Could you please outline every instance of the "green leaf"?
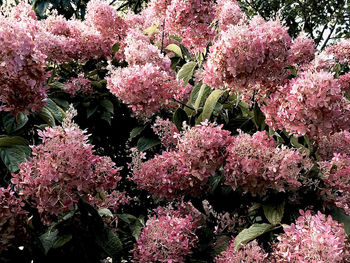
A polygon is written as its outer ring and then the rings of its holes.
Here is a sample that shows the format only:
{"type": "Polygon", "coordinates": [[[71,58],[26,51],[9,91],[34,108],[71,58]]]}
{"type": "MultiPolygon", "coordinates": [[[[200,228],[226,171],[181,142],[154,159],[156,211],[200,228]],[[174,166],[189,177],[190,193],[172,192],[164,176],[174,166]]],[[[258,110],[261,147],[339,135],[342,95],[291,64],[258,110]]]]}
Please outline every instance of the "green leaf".
{"type": "Polygon", "coordinates": [[[120,43],[118,42],[114,44],[112,48],[112,50],[113,54],[117,53],[119,51],[120,47],[120,43]]]}
{"type": "Polygon", "coordinates": [[[108,209],[107,208],[103,208],[98,210],[98,214],[102,217],[105,216],[109,217],[113,217],[113,216],[112,212],[108,209]]]}
{"type": "Polygon", "coordinates": [[[0,147],[4,147],[18,145],[27,145],[29,144],[27,140],[22,137],[18,136],[14,136],[10,137],[11,136],[7,136],[5,137],[0,137],[0,147]]]}
{"type": "Polygon", "coordinates": [[[143,33],[148,35],[148,37],[151,37],[153,34],[161,32],[158,30],[159,24],[160,23],[156,23],[154,24],[143,31],[143,33]]]}
{"type": "Polygon", "coordinates": [[[30,155],[31,151],[30,147],[22,145],[14,145],[16,146],[6,147],[0,147],[0,157],[10,172],[17,172],[19,168],[18,169],[18,164],[19,164],[25,161],[28,156],[30,155]]]}
{"type": "Polygon", "coordinates": [[[59,236],[57,237],[52,246],[52,248],[58,248],[63,246],[67,243],[72,239],[72,234],[65,234],[67,235],[59,236]]]}
{"type": "Polygon", "coordinates": [[[49,106],[45,106],[40,110],[39,115],[48,125],[53,126],[55,125],[55,119],[52,112],[51,111],[48,107],[49,106]]]}
{"type": "Polygon", "coordinates": [[[90,118],[96,111],[98,107],[99,106],[95,105],[86,109],[87,118],[90,118]]]}
{"type": "Polygon", "coordinates": [[[140,126],[133,128],[131,132],[130,133],[129,140],[131,140],[135,138],[136,137],[141,134],[142,130],[143,132],[146,127],[147,126],[145,126],[140,126]]]}
{"type": "Polygon", "coordinates": [[[182,52],[180,47],[177,45],[175,44],[171,44],[167,46],[166,49],[174,53],[178,56],[182,58],[183,58],[182,52]]]}
{"type": "Polygon", "coordinates": [[[263,207],[264,212],[265,216],[269,222],[273,225],[276,225],[280,223],[283,217],[284,211],[285,202],[283,200],[283,202],[276,204],[265,204],[263,207]]]}
{"type": "Polygon", "coordinates": [[[199,108],[203,106],[204,103],[210,94],[212,90],[211,87],[205,84],[203,84],[200,89],[196,100],[194,106],[194,107],[197,112],[199,108]]]}
{"type": "Polygon", "coordinates": [[[136,217],[130,214],[123,213],[125,214],[117,214],[118,219],[122,220],[123,221],[128,224],[132,224],[131,223],[136,221],[137,219],[136,217]]]}
{"type": "Polygon", "coordinates": [[[28,121],[28,117],[22,112],[21,112],[14,116],[10,113],[6,113],[2,120],[3,122],[4,127],[7,133],[9,133],[9,134],[21,129],[21,128],[25,126],[25,125],[28,121]]]}
{"type": "Polygon", "coordinates": [[[224,92],[225,91],[219,90],[214,90],[209,96],[205,102],[201,116],[201,120],[199,121],[203,121],[207,119],[210,120],[211,116],[218,101],[224,92]]]}
{"type": "Polygon", "coordinates": [[[55,88],[65,90],[67,88],[65,84],[58,82],[52,82],[54,83],[50,83],[49,85],[51,88],[55,88]]]}
{"type": "Polygon", "coordinates": [[[174,113],[173,117],[173,121],[179,131],[181,131],[183,126],[183,122],[187,122],[187,124],[189,120],[187,115],[185,111],[181,108],[178,108],[174,113]]]}
{"type": "Polygon", "coordinates": [[[138,218],[135,222],[135,224],[130,225],[130,229],[134,238],[137,240],[139,237],[144,226],[143,225],[142,223],[138,218]]]}
{"type": "Polygon", "coordinates": [[[145,151],[159,144],[160,144],[160,140],[152,138],[148,138],[143,136],[143,137],[140,138],[137,143],[137,149],[140,151],[145,151]]]}
{"type": "Polygon", "coordinates": [[[107,255],[111,257],[115,257],[119,255],[121,252],[123,248],[123,246],[118,236],[111,229],[106,226],[104,226],[102,233],[96,236],[96,243],[104,250],[107,255]]]}
{"type": "Polygon", "coordinates": [[[177,75],[177,79],[180,80],[182,79],[183,81],[184,86],[186,86],[191,78],[192,78],[194,71],[194,70],[197,65],[197,63],[193,61],[191,61],[182,66],[182,67],[179,71],[177,75]]]}
{"type": "Polygon", "coordinates": [[[43,245],[45,255],[47,255],[48,251],[52,248],[53,248],[54,243],[57,241],[58,234],[58,230],[57,229],[53,230],[50,227],[50,229],[39,237],[40,242],[41,240],[42,247],[43,245]]]}
{"type": "Polygon", "coordinates": [[[109,100],[107,99],[105,99],[101,101],[100,104],[103,107],[109,112],[112,114],[114,113],[114,107],[113,103],[109,100]]]}
{"type": "Polygon", "coordinates": [[[110,126],[111,124],[111,116],[110,112],[103,112],[101,115],[101,119],[106,121],[106,123],[107,121],[110,126]]]}
{"type": "MultiPolygon", "coordinates": [[[[201,83],[198,83],[193,87],[189,100],[186,105],[193,108],[194,106],[194,104],[197,98],[201,87],[201,83]]],[[[190,116],[194,111],[191,109],[187,107],[184,108],[186,109],[184,109],[188,116],[190,116]]]]}
{"type": "Polygon", "coordinates": [[[59,108],[56,104],[55,102],[48,98],[45,98],[47,99],[43,100],[47,102],[47,106],[56,120],[60,122],[64,121],[63,120],[63,116],[64,117],[61,110],[59,108]]]}
{"type": "Polygon", "coordinates": [[[263,113],[260,109],[258,105],[256,104],[255,103],[254,110],[254,119],[253,119],[255,124],[257,128],[258,129],[259,129],[263,130],[266,124],[265,123],[265,117],[263,113]]]}
{"type": "Polygon", "coordinates": [[[350,236],[350,216],[345,213],[343,209],[336,207],[334,207],[331,212],[331,217],[339,222],[344,224],[344,229],[348,236],[350,236]]]}
{"type": "Polygon", "coordinates": [[[234,244],[235,242],[235,250],[238,250],[242,244],[248,243],[248,242],[265,233],[273,229],[273,225],[264,223],[262,224],[254,224],[250,227],[247,229],[245,229],[239,233],[235,239],[234,244]]]}

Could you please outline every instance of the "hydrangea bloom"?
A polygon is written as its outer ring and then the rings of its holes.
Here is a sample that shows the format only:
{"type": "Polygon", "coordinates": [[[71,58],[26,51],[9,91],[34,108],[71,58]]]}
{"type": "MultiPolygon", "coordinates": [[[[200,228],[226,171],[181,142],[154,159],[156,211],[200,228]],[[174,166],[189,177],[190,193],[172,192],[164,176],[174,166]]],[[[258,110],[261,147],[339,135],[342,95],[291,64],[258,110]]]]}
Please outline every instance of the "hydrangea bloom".
{"type": "Polygon", "coordinates": [[[168,149],[173,148],[176,146],[178,141],[175,135],[179,133],[179,132],[175,124],[169,120],[163,120],[159,117],[158,116],[152,128],[154,132],[158,135],[161,141],[163,146],[168,149]]]}
{"type": "Polygon", "coordinates": [[[25,215],[25,211],[21,208],[25,205],[20,199],[16,197],[14,192],[9,187],[5,189],[1,187],[0,190],[0,237],[1,235],[0,242],[0,252],[11,244],[14,240],[21,229],[21,224],[17,221],[19,221],[21,216],[25,215]]]}
{"type": "Polygon", "coordinates": [[[256,92],[257,97],[265,97],[270,88],[274,90],[274,83],[284,78],[284,68],[288,62],[289,49],[291,44],[291,39],[287,32],[287,28],[283,27],[278,21],[265,21],[259,17],[254,17],[249,24],[238,25],[234,26],[230,25],[226,31],[221,31],[218,39],[210,49],[209,57],[204,66],[205,70],[204,82],[214,87],[218,87],[225,86],[232,90],[242,92],[246,100],[256,92]]]}
{"type": "Polygon", "coordinates": [[[161,209],[161,213],[152,217],[147,221],[146,226],[142,231],[140,236],[135,245],[133,252],[135,262],[145,263],[154,262],[176,262],[180,263],[185,262],[185,257],[191,253],[191,249],[195,246],[198,239],[195,233],[197,226],[191,215],[181,215],[181,213],[177,211],[172,211],[165,214],[161,209]]]}
{"type": "Polygon", "coordinates": [[[69,93],[69,94],[73,96],[78,92],[80,92],[84,94],[92,93],[93,91],[93,90],[90,84],[91,81],[88,79],[84,77],[84,73],[79,73],[77,78],[71,78],[70,82],[63,83],[67,86],[66,87],[65,91],[69,93]]]}
{"type": "Polygon", "coordinates": [[[319,163],[322,173],[323,171],[324,176],[322,179],[324,183],[324,187],[321,188],[321,196],[323,196],[325,200],[326,204],[335,204],[336,206],[344,209],[346,213],[350,215],[350,155],[344,154],[336,154],[336,152],[331,160],[322,162],[319,163]]]}
{"type": "Polygon", "coordinates": [[[289,64],[302,66],[306,64],[311,62],[314,59],[316,51],[316,47],[314,42],[313,39],[307,38],[306,34],[301,34],[294,40],[290,48],[289,53],[289,64]]]}
{"type": "Polygon", "coordinates": [[[316,215],[312,215],[310,211],[300,211],[301,215],[297,220],[296,223],[284,228],[285,233],[279,236],[279,242],[274,245],[274,251],[273,253],[276,259],[276,262],[295,262],[306,263],[313,262],[326,263],[331,262],[335,263],[340,262],[347,262],[349,259],[349,241],[342,225],[341,225],[329,216],[327,217],[319,211],[316,215]]]}
{"type": "Polygon", "coordinates": [[[349,73],[339,76],[338,81],[344,91],[347,95],[350,95],[350,73],[349,73]]]}
{"type": "Polygon", "coordinates": [[[246,22],[246,17],[244,13],[240,8],[238,2],[235,0],[219,0],[216,6],[216,17],[218,20],[219,26],[221,30],[227,30],[229,27],[229,25],[236,25],[241,23],[246,22]]]}
{"type": "Polygon", "coordinates": [[[114,167],[114,164],[109,157],[100,157],[94,154],[93,146],[87,143],[88,137],[85,132],[79,129],[71,120],[75,113],[71,110],[61,126],[52,127],[38,133],[44,144],[32,147],[32,153],[33,157],[20,165],[20,170],[17,174],[13,174],[12,183],[16,184],[16,189],[24,199],[34,203],[40,213],[49,221],[51,216],[58,216],[72,209],[79,199],[89,200],[93,204],[100,208],[104,207],[117,208],[119,204],[125,202],[125,197],[120,193],[114,190],[120,178],[119,173],[119,169],[114,167]]]}
{"type": "Polygon", "coordinates": [[[133,179],[139,188],[147,190],[152,194],[163,198],[170,199],[179,198],[184,195],[190,195],[195,196],[201,193],[210,175],[213,175],[223,162],[226,154],[225,150],[231,139],[229,132],[221,129],[223,127],[210,125],[205,123],[192,128],[177,136],[178,142],[176,149],[169,151],[164,151],[161,155],[157,155],[152,159],[142,164],[139,170],[134,170],[133,179]]]}
{"type": "Polygon", "coordinates": [[[340,44],[333,45],[326,50],[326,53],[329,54],[333,55],[335,59],[336,59],[341,63],[349,63],[350,59],[350,39],[346,39],[339,43],[340,44]]]}
{"type": "Polygon", "coordinates": [[[166,11],[165,28],[171,34],[176,34],[182,37],[182,44],[196,52],[199,51],[204,51],[207,45],[215,36],[215,30],[210,25],[214,19],[215,15],[215,1],[211,0],[204,1],[198,0],[172,0],[166,11]]]}
{"type": "Polygon", "coordinates": [[[227,249],[220,254],[215,260],[216,263],[243,263],[241,262],[250,263],[265,263],[269,262],[267,259],[268,255],[258,244],[256,240],[253,241],[247,244],[242,245],[242,247],[237,251],[235,250],[235,246],[234,241],[233,239],[227,249]]]}
{"type": "Polygon", "coordinates": [[[40,50],[35,38],[37,29],[36,22],[36,16],[29,12],[29,17],[22,17],[18,15],[25,16],[24,12],[28,9],[26,4],[20,4],[12,13],[4,15],[0,12],[0,44],[1,48],[0,53],[0,91],[0,100],[2,103],[0,110],[10,111],[15,114],[21,111],[39,111],[44,104],[43,100],[46,96],[46,92],[48,87],[43,84],[49,75],[45,72],[46,60],[46,56],[40,50]]]}
{"type": "Polygon", "coordinates": [[[161,22],[165,19],[166,12],[169,5],[171,4],[172,0],[151,0],[148,4],[147,8],[148,10],[148,14],[153,16],[159,19],[160,23],[161,22]]]}
{"type": "Polygon", "coordinates": [[[322,161],[327,161],[331,160],[334,156],[334,153],[343,154],[350,156],[350,134],[347,130],[342,132],[334,133],[333,135],[321,137],[318,146],[318,152],[319,156],[322,161]]]}
{"type": "Polygon", "coordinates": [[[295,190],[302,185],[298,180],[300,179],[300,174],[302,170],[311,168],[311,162],[302,154],[287,148],[276,148],[273,139],[268,137],[265,132],[258,132],[251,136],[248,134],[241,133],[236,137],[234,141],[227,149],[228,154],[224,168],[224,174],[227,184],[232,186],[235,191],[239,187],[245,192],[250,192],[253,196],[257,195],[262,196],[266,193],[268,189],[274,189],[280,192],[291,190],[295,190]]]}
{"type": "Polygon", "coordinates": [[[313,139],[317,139],[322,136],[327,136],[333,133],[350,127],[350,102],[343,97],[343,92],[336,79],[334,79],[331,73],[323,72],[305,72],[295,79],[291,80],[289,84],[283,87],[280,87],[279,92],[271,95],[271,98],[262,109],[266,117],[266,123],[273,128],[284,129],[292,134],[301,135],[306,135],[313,139]]]}
{"type": "Polygon", "coordinates": [[[117,68],[112,71],[110,76],[107,80],[107,88],[115,95],[131,107],[134,112],[141,112],[147,115],[151,115],[163,108],[167,107],[167,103],[178,93],[181,88],[173,75],[157,66],[150,63],[141,66],[137,65],[126,67],[128,68],[117,68]]]}

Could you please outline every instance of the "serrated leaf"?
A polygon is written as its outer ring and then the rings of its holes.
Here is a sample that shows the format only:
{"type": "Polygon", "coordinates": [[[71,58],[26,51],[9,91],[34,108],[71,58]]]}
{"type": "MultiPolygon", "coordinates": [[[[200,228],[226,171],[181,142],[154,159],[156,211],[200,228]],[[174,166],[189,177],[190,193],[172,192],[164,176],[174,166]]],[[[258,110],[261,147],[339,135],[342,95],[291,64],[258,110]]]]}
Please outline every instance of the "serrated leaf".
{"type": "Polygon", "coordinates": [[[27,140],[22,137],[18,136],[8,136],[4,137],[0,137],[0,147],[4,147],[18,145],[27,145],[29,144],[27,140]]]}
{"type": "Polygon", "coordinates": [[[182,58],[183,58],[182,52],[180,47],[178,45],[174,44],[170,44],[165,48],[168,50],[174,53],[178,56],[182,58]]]}
{"type": "Polygon", "coordinates": [[[14,172],[13,173],[18,171],[18,164],[19,164],[25,161],[28,156],[30,155],[31,151],[30,147],[22,145],[14,145],[16,146],[6,147],[1,147],[0,150],[0,157],[10,172],[14,172]]]}
{"type": "Polygon", "coordinates": [[[56,88],[64,90],[67,88],[65,84],[58,82],[52,82],[54,83],[50,83],[49,86],[52,88],[56,88]]]}
{"type": "MultiPolygon", "coordinates": [[[[194,86],[190,95],[190,97],[186,105],[192,108],[194,107],[194,104],[198,96],[200,88],[201,88],[201,83],[199,83],[194,86]]],[[[189,116],[195,111],[187,107],[184,108],[186,109],[184,109],[188,116],[189,116]]]]}
{"type": "Polygon", "coordinates": [[[241,245],[247,243],[252,240],[265,233],[273,229],[273,225],[264,223],[262,224],[254,224],[250,227],[247,229],[245,229],[239,233],[236,237],[234,242],[235,246],[235,250],[238,250],[241,245]]]}
{"type": "Polygon", "coordinates": [[[350,216],[346,214],[344,210],[340,208],[336,207],[334,207],[331,211],[331,215],[333,219],[337,220],[339,222],[344,224],[344,229],[348,236],[350,236],[350,216]]]}
{"type": "Polygon", "coordinates": [[[72,234],[65,234],[67,235],[59,236],[57,237],[52,246],[52,248],[58,248],[63,246],[67,243],[72,239],[72,234]]]}
{"type": "Polygon", "coordinates": [[[273,225],[276,225],[280,223],[283,217],[284,211],[285,202],[283,200],[283,202],[276,204],[265,204],[263,207],[264,212],[265,216],[269,222],[273,225]]]}
{"type": "Polygon", "coordinates": [[[55,125],[55,119],[50,109],[46,106],[42,107],[39,113],[39,115],[48,125],[53,126],[55,125]]]}
{"type": "Polygon", "coordinates": [[[96,238],[96,243],[104,250],[107,255],[111,257],[115,257],[119,255],[121,252],[123,248],[123,246],[118,236],[110,229],[106,226],[105,226],[101,234],[97,235],[96,238]]]}
{"type": "Polygon", "coordinates": [[[173,121],[179,131],[181,131],[182,130],[183,122],[187,122],[187,124],[189,120],[187,115],[185,111],[181,108],[178,108],[174,113],[173,117],[173,121]]]}
{"type": "Polygon", "coordinates": [[[201,116],[201,121],[203,121],[207,119],[210,120],[211,116],[218,101],[224,92],[225,91],[219,90],[214,90],[209,96],[205,102],[201,116]]]}
{"type": "Polygon", "coordinates": [[[140,126],[133,128],[131,132],[130,133],[129,140],[132,140],[133,139],[142,133],[146,127],[147,126],[140,126]]]}
{"type": "Polygon", "coordinates": [[[139,240],[138,239],[144,226],[143,225],[140,221],[141,220],[137,219],[134,224],[130,225],[130,229],[132,234],[135,239],[135,240],[139,240]]]}
{"type": "Polygon", "coordinates": [[[113,216],[112,212],[108,209],[106,208],[102,208],[104,209],[100,209],[99,208],[98,213],[102,218],[104,216],[113,217],[113,216]]]}
{"type": "Polygon", "coordinates": [[[105,99],[101,101],[100,104],[102,107],[106,109],[106,110],[112,114],[114,113],[114,107],[113,103],[109,100],[107,99],[105,99]]]}
{"type": "Polygon", "coordinates": [[[48,98],[45,98],[47,99],[43,100],[47,102],[47,106],[50,110],[52,114],[57,121],[61,122],[63,121],[63,117],[64,117],[55,102],[48,98]]]}
{"type": "Polygon", "coordinates": [[[103,112],[101,115],[101,119],[106,121],[106,123],[107,121],[110,126],[111,124],[111,116],[110,112],[103,112]]]}
{"type": "Polygon", "coordinates": [[[194,107],[197,112],[199,108],[202,107],[206,100],[210,94],[212,90],[211,87],[205,84],[203,84],[200,89],[196,100],[194,104],[194,107]]]}
{"type": "Polygon", "coordinates": [[[128,224],[132,224],[131,223],[136,221],[137,219],[137,217],[133,216],[134,215],[123,213],[125,214],[117,214],[117,217],[121,220],[128,224]]]}
{"type": "Polygon", "coordinates": [[[197,65],[197,63],[193,61],[191,61],[182,66],[182,67],[177,74],[177,79],[179,80],[183,80],[184,87],[185,86],[186,86],[191,78],[192,78],[194,71],[194,70],[197,65]]]}
{"type": "Polygon", "coordinates": [[[7,133],[9,134],[21,129],[21,128],[25,126],[25,125],[28,121],[28,117],[22,112],[21,112],[14,116],[10,113],[6,113],[2,120],[3,122],[4,127],[7,133]]]}
{"type": "Polygon", "coordinates": [[[160,144],[160,140],[152,138],[144,137],[144,136],[140,138],[137,143],[137,149],[140,151],[145,151],[155,146],[160,144]]]}

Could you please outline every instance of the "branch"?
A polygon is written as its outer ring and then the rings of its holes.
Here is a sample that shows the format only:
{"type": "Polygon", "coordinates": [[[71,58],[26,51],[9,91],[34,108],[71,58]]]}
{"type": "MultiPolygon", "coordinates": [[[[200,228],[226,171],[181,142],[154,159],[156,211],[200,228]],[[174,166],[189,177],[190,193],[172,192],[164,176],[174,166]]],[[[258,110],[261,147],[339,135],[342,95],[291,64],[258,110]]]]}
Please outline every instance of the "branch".
{"type": "Polygon", "coordinates": [[[177,100],[178,99],[172,98],[173,101],[178,103],[185,107],[186,107],[194,111],[196,110],[194,108],[187,105],[182,102],[177,100]]]}
{"type": "Polygon", "coordinates": [[[337,18],[334,25],[331,30],[327,38],[323,44],[321,48],[321,51],[325,48],[327,44],[330,39],[330,38],[334,31],[337,25],[338,19],[339,18],[337,18]]]}

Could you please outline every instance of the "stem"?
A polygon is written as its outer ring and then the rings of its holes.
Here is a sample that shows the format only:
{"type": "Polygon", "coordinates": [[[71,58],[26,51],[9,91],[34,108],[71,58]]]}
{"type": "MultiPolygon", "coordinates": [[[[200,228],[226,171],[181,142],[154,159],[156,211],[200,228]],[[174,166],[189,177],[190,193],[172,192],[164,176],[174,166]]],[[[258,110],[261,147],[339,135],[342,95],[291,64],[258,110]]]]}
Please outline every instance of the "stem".
{"type": "Polygon", "coordinates": [[[194,111],[196,110],[194,108],[187,105],[182,102],[177,100],[178,99],[172,98],[173,101],[178,103],[185,107],[186,107],[194,111]]]}
{"type": "Polygon", "coordinates": [[[165,19],[163,20],[162,31],[162,36],[161,49],[161,53],[163,53],[164,44],[165,30],[165,19]]]}

